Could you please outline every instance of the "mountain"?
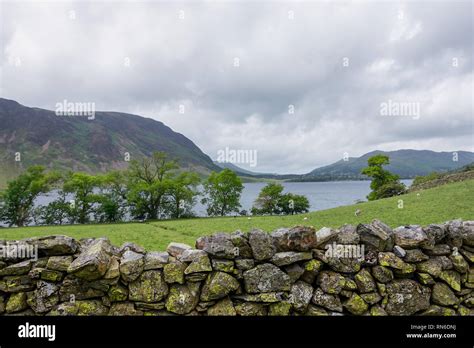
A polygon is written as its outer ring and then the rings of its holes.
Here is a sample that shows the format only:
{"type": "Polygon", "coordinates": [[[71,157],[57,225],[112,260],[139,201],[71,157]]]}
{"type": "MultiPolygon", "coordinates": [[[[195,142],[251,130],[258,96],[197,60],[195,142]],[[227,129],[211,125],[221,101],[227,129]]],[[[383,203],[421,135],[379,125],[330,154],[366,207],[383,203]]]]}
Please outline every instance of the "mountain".
{"type": "Polygon", "coordinates": [[[208,173],[213,170],[221,169],[189,139],[158,121],[130,114],[115,112],[96,112],[93,119],[83,116],[57,116],[55,112],[37,108],[26,107],[14,101],[0,98],[0,167],[2,168],[0,181],[17,174],[22,169],[34,164],[40,164],[47,167],[61,170],[67,169],[95,173],[115,169],[125,168],[128,163],[125,159],[127,151],[130,155],[130,160],[149,155],[156,151],[164,151],[172,158],[176,159],[181,167],[195,170],[201,173],[208,173]],[[15,153],[20,153],[21,161],[15,161],[15,153]]]}
{"type": "Polygon", "coordinates": [[[261,176],[272,175],[276,175],[274,174],[264,173],[260,173],[247,170],[240,167],[230,162],[222,162],[214,161],[214,164],[223,169],[229,169],[235,172],[240,175],[261,176]]]}
{"type": "Polygon", "coordinates": [[[412,178],[419,175],[426,175],[433,172],[445,172],[456,169],[474,162],[474,153],[465,151],[457,151],[457,161],[453,161],[453,152],[437,152],[426,150],[410,150],[382,151],[376,150],[357,158],[348,158],[348,161],[341,160],[330,165],[315,169],[309,173],[302,176],[300,180],[307,181],[340,180],[354,179],[355,180],[365,178],[359,173],[363,168],[367,166],[367,159],[377,154],[384,154],[390,157],[390,164],[384,168],[398,175],[402,178],[412,178]]]}

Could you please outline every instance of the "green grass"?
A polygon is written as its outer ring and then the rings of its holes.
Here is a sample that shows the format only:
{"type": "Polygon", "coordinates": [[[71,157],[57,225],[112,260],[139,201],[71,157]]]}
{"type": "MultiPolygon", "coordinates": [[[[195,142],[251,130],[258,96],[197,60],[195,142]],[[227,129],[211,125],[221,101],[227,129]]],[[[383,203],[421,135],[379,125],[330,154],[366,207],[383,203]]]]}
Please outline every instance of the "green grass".
{"type": "Polygon", "coordinates": [[[146,223],[99,224],[64,226],[49,226],[0,229],[0,239],[18,239],[35,236],[41,236],[55,234],[64,234],[78,239],[82,238],[107,236],[114,244],[119,245],[126,241],[131,241],[143,246],[149,250],[164,250],[170,241],[187,243],[193,245],[196,238],[200,236],[218,231],[231,232],[237,230],[248,231],[253,228],[260,228],[266,231],[271,231],[279,227],[290,227],[296,225],[311,225],[317,228],[326,227],[338,227],[346,223],[354,224],[370,222],[373,218],[377,218],[394,227],[406,224],[415,224],[426,225],[432,223],[438,223],[457,218],[461,218],[465,220],[474,220],[474,179],[468,181],[453,183],[427,190],[381,200],[319,211],[301,215],[287,216],[243,217],[201,218],[192,219],[155,221],[146,223]],[[353,215],[357,208],[363,212],[358,216],[353,215]],[[398,207],[399,199],[403,200],[403,208],[398,207]]]}

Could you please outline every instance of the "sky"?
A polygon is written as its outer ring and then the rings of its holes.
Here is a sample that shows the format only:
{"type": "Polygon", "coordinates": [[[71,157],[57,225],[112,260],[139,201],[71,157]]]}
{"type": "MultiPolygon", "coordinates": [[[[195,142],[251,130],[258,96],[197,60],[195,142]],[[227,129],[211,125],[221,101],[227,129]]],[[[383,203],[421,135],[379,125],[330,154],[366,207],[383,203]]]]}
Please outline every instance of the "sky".
{"type": "Polygon", "coordinates": [[[473,3],[469,1],[296,1],[105,1],[74,1],[2,1],[0,17],[0,97],[17,100],[24,105],[54,110],[56,103],[64,101],[94,103],[97,111],[116,111],[132,113],[158,120],[189,138],[214,160],[223,150],[252,152],[252,162],[236,163],[240,167],[259,172],[286,173],[304,173],[339,160],[345,156],[356,157],[373,150],[426,149],[437,151],[474,150],[473,77],[473,3]]]}

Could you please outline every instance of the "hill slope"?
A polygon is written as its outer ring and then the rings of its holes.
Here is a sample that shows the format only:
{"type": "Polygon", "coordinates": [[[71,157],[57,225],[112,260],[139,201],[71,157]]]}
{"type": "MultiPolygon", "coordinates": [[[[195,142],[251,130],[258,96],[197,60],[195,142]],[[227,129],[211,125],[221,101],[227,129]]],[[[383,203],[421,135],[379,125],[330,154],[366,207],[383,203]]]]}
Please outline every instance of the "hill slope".
{"type": "Polygon", "coordinates": [[[125,153],[129,153],[131,159],[148,156],[155,151],[164,151],[171,157],[177,159],[182,167],[191,168],[205,172],[220,169],[194,143],[183,135],[175,132],[161,122],[151,119],[129,114],[114,112],[95,112],[95,119],[90,120],[86,117],[72,116],[58,116],[52,111],[36,108],[25,107],[14,101],[0,98],[0,164],[4,176],[10,176],[18,173],[21,169],[33,164],[42,164],[49,168],[68,169],[91,172],[102,172],[112,168],[124,168],[128,164],[125,160],[125,153]],[[15,162],[13,156],[17,152],[21,152],[21,162],[15,162]]]}
{"type": "Polygon", "coordinates": [[[390,158],[390,164],[385,168],[403,178],[412,178],[419,175],[426,175],[432,172],[444,172],[464,166],[474,161],[474,153],[465,151],[458,151],[458,161],[453,161],[453,152],[437,152],[426,150],[405,150],[389,151],[385,152],[376,150],[357,158],[350,158],[346,161],[341,160],[333,164],[318,168],[305,175],[301,176],[303,180],[332,178],[332,180],[339,179],[359,179],[363,177],[360,173],[362,168],[366,167],[368,158],[377,154],[387,154],[390,158]]]}

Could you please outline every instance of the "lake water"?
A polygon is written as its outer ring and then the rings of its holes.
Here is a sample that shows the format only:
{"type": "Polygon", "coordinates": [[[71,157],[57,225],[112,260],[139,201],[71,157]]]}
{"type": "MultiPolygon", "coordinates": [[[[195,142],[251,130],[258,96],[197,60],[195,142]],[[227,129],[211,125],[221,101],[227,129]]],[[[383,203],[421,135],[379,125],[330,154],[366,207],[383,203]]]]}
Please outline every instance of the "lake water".
{"type": "MultiPolygon", "coordinates": [[[[366,196],[370,191],[370,181],[339,181],[335,182],[311,182],[289,183],[281,183],[284,187],[284,193],[289,192],[306,196],[310,203],[310,211],[323,210],[340,206],[353,204],[360,200],[366,200],[366,196]]],[[[245,183],[240,202],[242,206],[241,210],[246,210],[250,212],[252,206],[260,191],[267,183],[245,183]]],[[[35,202],[36,205],[45,205],[52,201],[56,198],[56,193],[53,192],[39,197],[35,202]]],[[[201,197],[198,197],[198,202],[195,206],[194,210],[197,216],[206,216],[206,209],[200,202],[201,197]]],[[[412,180],[400,180],[408,187],[412,182],[412,180]]]]}
{"type": "MultiPolygon", "coordinates": [[[[366,197],[370,191],[370,181],[337,181],[335,182],[301,182],[281,183],[284,187],[284,193],[290,192],[296,194],[304,195],[308,198],[310,205],[310,211],[323,210],[340,206],[353,204],[360,200],[366,200],[366,197]]],[[[241,200],[242,209],[248,210],[249,212],[260,191],[267,183],[248,183],[244,184],[244,189],[242,193],[241,200]]],[[[200,216],[206,216],[206,208],[199,203],[195,207],[196,213],[200,216]]],[[[411,184],[413,180],[401,180],[407,187],[411,184]]]]}

